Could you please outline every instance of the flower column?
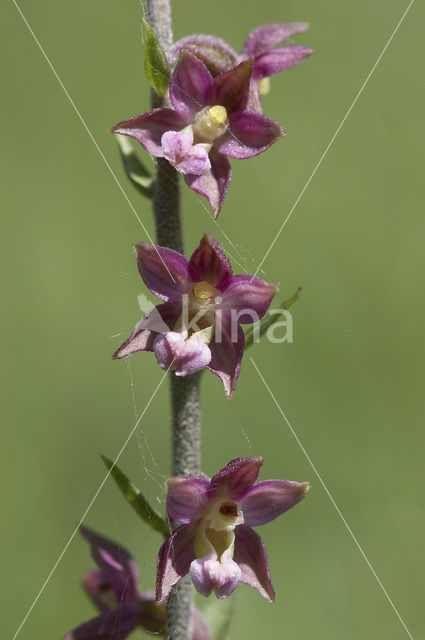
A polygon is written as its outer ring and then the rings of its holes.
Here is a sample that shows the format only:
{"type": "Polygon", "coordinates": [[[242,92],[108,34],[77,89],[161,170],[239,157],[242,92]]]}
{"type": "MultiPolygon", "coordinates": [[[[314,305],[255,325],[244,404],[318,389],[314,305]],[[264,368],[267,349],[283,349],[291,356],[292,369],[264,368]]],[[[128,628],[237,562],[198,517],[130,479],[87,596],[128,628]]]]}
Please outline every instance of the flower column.
{"type": "MultiPolygon", "coordinates": [[[[199,473],[200,469],[200,406],[199,399],[200,373],[184,377],[170,376],[172,408],[172,428],[173,432],[172,469],[173,475],[184,476],[199,473]]],[[[157,158],[157,172],[153,202],[157,236],[157,241],[160,246],[166,246],[183,253],[183,242],[180,215],[180,204],[177,172],[165,158],[157,158]]],[[[173,590],[169,597],[166,636],[168,640],[188,640],[191,635],[191,614],[193,606],[193,586],[190,578],[186,577],[173,590]]],[[[147,0],[148,19],[163,48],[166,52],[172,44],[171,13],[169,0],[147,0]]],[[[168,99],[159,100],[153,91],[152,98],[152,108],[168,106],[168,99]]]]}

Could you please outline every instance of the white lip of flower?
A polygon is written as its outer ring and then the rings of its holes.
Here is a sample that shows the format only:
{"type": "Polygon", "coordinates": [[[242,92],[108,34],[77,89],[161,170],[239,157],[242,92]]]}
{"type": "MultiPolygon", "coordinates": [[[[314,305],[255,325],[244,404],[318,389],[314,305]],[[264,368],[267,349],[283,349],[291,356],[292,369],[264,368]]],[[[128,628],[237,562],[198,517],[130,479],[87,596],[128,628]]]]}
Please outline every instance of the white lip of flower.
{"type": "Polygon", "coordinates": [[[235,537],[234,528],[244,522],[243,512],[237,503],[220,499],[214,503],[208,511],[201,519],[199,523],[195,539],[195,551],[197,558],[203,558],[212,554],[216,557],[218,561],[225,562],[233,557],[235,537]]]}
{"type": "Polygon", "coordinates": [[[195,138],[200,142],[206,142],[213,143],[218,138],[222,136],[226,131],[228,127],[228,118],[226,108],[220,105],[214,105],[216,106],[206,107],[196,114],[194,123],[192,125],[195,138]]]}

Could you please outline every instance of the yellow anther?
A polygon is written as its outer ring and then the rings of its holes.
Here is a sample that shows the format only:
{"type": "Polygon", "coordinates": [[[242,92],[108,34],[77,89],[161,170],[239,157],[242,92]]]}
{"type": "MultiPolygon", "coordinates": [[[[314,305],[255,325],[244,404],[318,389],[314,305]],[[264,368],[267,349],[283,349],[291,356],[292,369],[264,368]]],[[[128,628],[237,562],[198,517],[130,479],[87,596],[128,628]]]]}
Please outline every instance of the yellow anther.
{"type": "Polygon", "coordinates": [[[224,106],[218,105],[210,107],[206,107],[197,113],[193,125],[193,130],[196,143],[200,142],[207,143],[212,143],[226,132],[228,125],[227,111],[224,106]]]}
{"type": "Polygon", "coordinates": [[[266,95],[270,92],[271,82],[270,84],[270,79],[268,76],[257,81],[259,92],[262,95],[266,95]]]}
{"type": "Polygon", "coordinates": [[[227,119],[227,112],[224,106],[216,105],[208,109],[207,113],[216,124],[222,125],[226,123],[227,119]]]}
{"type": "Polygon", "coordinates": [[[205,281],[202,281],[195,284],[193,291],[194,295],[199,299],[204,300],[211,300],[214,296],[214,287],[209,283],[205,281]]]}

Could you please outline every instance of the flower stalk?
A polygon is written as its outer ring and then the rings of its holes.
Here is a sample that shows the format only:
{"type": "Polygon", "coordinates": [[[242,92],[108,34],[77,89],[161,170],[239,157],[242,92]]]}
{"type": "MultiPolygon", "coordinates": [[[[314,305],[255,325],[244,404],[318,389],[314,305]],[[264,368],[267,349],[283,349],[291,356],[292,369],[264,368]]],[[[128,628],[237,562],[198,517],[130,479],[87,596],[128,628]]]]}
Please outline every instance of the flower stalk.
{"type": "MultiPolygon", "coordinates": [[[[170,373],[172,422],[172,464],[173,474],[185,476],[200,472],[200,401],[199,397],[200,373],[193,374],[187,377],[179,378],[170,373]]],[[[184,251],[180,209],[179,184],[177,172],[165,158],[158,158],[153,201],[157,240],[159,245],[171,248],[181,253],[184,251]]],[[[174,587],[168,599],[168,610],[166,626],[166,640],[190,640],[192,629],[192,617],[194,589],[188,577],[174,587]]],[[[172,44],[171,10],[169,0],[147,0],[148,20],[166,53],[172,44]]],[[[169,106],[168,97],[160,98],[152,91],[152,108],[169,106]]]]}

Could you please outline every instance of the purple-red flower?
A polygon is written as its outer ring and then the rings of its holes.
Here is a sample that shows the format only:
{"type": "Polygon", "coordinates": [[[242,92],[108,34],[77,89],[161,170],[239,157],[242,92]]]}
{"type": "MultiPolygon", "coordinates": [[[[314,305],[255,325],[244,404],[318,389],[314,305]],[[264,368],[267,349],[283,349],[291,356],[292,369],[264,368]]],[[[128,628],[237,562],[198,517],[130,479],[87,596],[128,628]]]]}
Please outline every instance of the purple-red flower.
{"type": "Polygon", "coordinates": [[[253,58],[252,78],[249,102],[251,109],[262,111],[259,93],[263,94],[268,93],[270,84],[269,77],[279,72],[284,71],[306,59],[313,52],[311,48],[299,45],[287,45],[277,48],[273,48],[291,37],[308,29],[308,22],[296,22],[294,23],[280,23],[264,25],[253,30],[248,36],[240,55],[224,40],[215,36],[199,34],[186,37],[176,42],[170,49],[168,53],[168,61],[172,65],[183,49],[191,51],[204,62],[213,74],[221,74],[244,60],[253,58]]]}
{"type": "Polygon", "coordinates": [[[257,589],[262,596],[271,602],[274,602],[274,592],[270,577],[266,552],[261,539],[251,527],[267,523],[297,504],[307,493],[309,484],[285,480],[272,480],[256,482],[262,461],[262,457],[249,457],[232,460],[211,479],[202,475],[186,478],[175,477],[168,480],[166,505],[169,517],[180,524],[161,548],[158,555],[156,596],[158,604],[165,602],[173,586],[184,576],[189,573],[198,592],[207,597],[213,590],[218,598],[224,598],[231,594],[240,582],[257,589]]]}
{"type": "Polygon", "coordinates": [[[266,312],[278,288],[262,279],[248,275],[234,276],[228,259],[218,242],[206,233],[190,259],[171,249],[143,243],[135,244],[135,254],[140,274],[145,284],[163,303],[151,310],[139,323],[131,335],[114,354],[112,358],[122,358],[138,351],[154,351],[160,366],[165,369],[172,368],[177,375],[182,376],[196,372],[206,367],[222,380],[226,394],[230,398],[234,391],[239,374],[244,345],[244,334],[239,324],[258,322],[266,312]]]}
{"type": "MultiPolygon", "coordinates": [[[[164,635],[166,618],[166,605],[155,605],[155,595],[153,591],[147,591],[140,593],[138,583],[138,569],[134,559],[125,549],[114,542],[101,536],[87,528],[82,527],[81,532],[91,546],[92,555],[99,568],[88,572],[83,576],[83,586],[99,611],[100,615],[82,624],[64,636],[63,640],[123,640],[137,627],[141,627],[149,632],[164,635]]],[[[194,609],[193,640],[211,640],[211,635],[201,613],[194,609]]]]}
{"type": "Polygon", "coordinates": [[[220,212],[231,177],[231,168],[226,156],[240,159],[253,157],[263,152],[285,134],[281,126],[260,113],[250,110],[247,105],[249,94],[252,63],[251,57],[214,78],[204,63],[191,52],[183,49],[171,78],[169,90],[172,108],[156,109],[118,124],[112,128],[113,132],[135,138],[153,156],[167,159],[178,171],[184,174],[186,183],[196,192],[208,198],[215,216],[220,212]]]}

